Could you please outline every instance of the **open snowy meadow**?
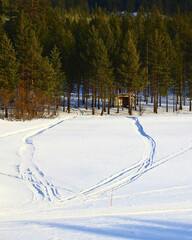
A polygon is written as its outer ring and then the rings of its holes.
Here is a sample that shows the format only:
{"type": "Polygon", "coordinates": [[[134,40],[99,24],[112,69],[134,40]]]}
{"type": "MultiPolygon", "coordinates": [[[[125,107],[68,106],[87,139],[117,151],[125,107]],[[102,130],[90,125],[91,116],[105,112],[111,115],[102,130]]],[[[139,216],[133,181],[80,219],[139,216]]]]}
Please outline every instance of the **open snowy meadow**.
{"type": "Polygon", "coordinates": [[[90,240],[124,239],[147,240],[192,239],[192,114],[163,114],[155,115],[151,114],[134,117],[130,117],[126,115],[93,116],[74,109],[73,113],[69,114],[64,113],[54,119],[44,119],[21,122],[0,120],[0,240],[90,240]]]}

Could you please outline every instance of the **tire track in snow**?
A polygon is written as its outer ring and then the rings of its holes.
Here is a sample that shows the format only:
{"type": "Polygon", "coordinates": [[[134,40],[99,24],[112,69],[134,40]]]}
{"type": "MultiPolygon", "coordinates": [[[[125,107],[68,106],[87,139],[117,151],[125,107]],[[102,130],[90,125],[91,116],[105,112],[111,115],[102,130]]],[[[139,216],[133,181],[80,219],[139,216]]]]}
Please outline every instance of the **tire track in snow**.
{"type": "Polygon", "coordinates": [[[142,138],[145,145],[145,150],[142,157],[142,160],[130,167],[119,172],[115,174],[95,185],[90,188],[84,190],[79,193],[79,194],[66,199],[62,199],[62,201],[75,199],[78,197],[82,197],[83,199],[83,196],[90,197],[95,196],[99,194],[103,194],[112,190],[113,188],[113,190],[117,189],[134,181],[141,176],[149,169],[150,169],[153,163],[154,153],[155,155],[156,144],[152,137],[146,134],[143,128],[138,119],[139,118],[133,117],[128,117],[128,119],[132,121],[133,125],[137,134],[141,135],[142,138]]]}
{"type": "Polygon", "coordinates": [[[48,181],[38,167],[33,163],[33,159],[35,151],[35,147],[33,143],[33,138],[41,134],[47,130],[52,128],[62,123],[66,120],[75,117],[73,116],[69,116],[62,120],[57,120],[44,126],[44,127],[39,129],[35,131],[33,131],[26,135],[22,138],[22,145],[19,150],[19,155],[21,159],[21,163],[19,167],[20,177],[28,188],[32,191],[34,197],[33,198],[33,202],[37,202],[40,199],[46,202],[53,202],[60,199],[60,196],[57,190],[53,185],[53,184],[48,181]]]}

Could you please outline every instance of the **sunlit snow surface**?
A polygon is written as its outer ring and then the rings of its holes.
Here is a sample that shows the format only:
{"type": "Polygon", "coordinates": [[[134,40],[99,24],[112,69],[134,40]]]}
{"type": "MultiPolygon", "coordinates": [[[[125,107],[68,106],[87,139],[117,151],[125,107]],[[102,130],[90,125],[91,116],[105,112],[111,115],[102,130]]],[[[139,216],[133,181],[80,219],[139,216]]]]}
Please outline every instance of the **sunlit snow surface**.
{"type": "Polygon", "coordinates": [[[172,114],[146,115],[139,117],[130,117],[126,115],[119,116],[115,115],[105,117],[86,115],[81,115],[82,111],[75,110],[71,115],[62,114],[55,119],[45,119],[22,122],[6,121],[0,120],[0,240],[22,240],[103,239],[159,239],[192,239],[192,114],[172,114]]]}

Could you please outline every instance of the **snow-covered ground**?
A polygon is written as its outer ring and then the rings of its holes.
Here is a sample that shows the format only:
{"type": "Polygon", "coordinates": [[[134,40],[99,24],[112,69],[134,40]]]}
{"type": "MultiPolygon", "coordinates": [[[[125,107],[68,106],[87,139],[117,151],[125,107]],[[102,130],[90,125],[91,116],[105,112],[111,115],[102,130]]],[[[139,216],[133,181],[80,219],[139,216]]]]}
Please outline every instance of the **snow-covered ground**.
{"type": "Polygon", "coordinates": [[[72,114],[63,113],[55,119],[45,119],[22,122],[0,120],[0,240],[49,240],[126,239],[162,240],[171,239],[192,239],[192,114],[144,114],[143,116],[131,117],[125,114],[118,115],[114,113],[110,116],[91,116],[88,111],[82,115],[83,111],[73,110],[72,114]]]}

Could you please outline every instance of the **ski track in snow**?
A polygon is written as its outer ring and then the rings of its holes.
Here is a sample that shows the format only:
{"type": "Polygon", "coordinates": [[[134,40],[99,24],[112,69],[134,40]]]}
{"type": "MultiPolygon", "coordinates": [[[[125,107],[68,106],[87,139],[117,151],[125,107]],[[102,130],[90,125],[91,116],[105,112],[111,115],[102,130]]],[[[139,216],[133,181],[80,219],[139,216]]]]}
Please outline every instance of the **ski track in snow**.
{"type": "MultiPolygon", "coordinates": [[[[92,187],[87,189],[83,190],[79,193],[71,196],[66,199],[62,199],[57,190],[45,177],[38,167],[33,163],[33,159],[35,151],[35,147],[33,143],[33,138],[41,134],[47,130],[52,128],[62,123],[66,120],[73,117],[69,117],[62,120],[57,120],[51,123],[45,125],[41,128],[33,131],[26,135],[22,139],[22,145],[19,150],[19,155],[21,159],[21,163],[19,167],[20,177],[23,181],[26,186],[32,191],[33,195],[33,202],[36,203],[41,199],[45,202],[54,202],[52,203],[61,202],[65,203],[71,200],[83,199],[84,201],[97,196],[122,187],[135,180],[139,177],[151,167],[153,163],[153,159],[155,152],[156,143],[150,136],[146,134],[138,119],[135,117],[128,117],[128,120],[132,122],[134,128],[137,134],[140,134],[146,147],[141,161],[132,166],[117,173],[104,180],[92,187]]],[[[82,115],[82,112],[74,110],[75,116],[82,115]]],[[[20,134],[20,131],[16,132],[20,134]]],[[[13,134],[17,134],[14,131],[13,134]]],[[[33,128],[36,129],[37,127],[33,128]]]]}
{"type": "Polygon", "coordinates": [[[22,138],[22,144],[19,150],[19,155],[21,159],[21,163],[19,167],[20,178],[21,178],[26,186],[32,191],[33,195],[33,202],[35,203],[39,201],[41,199],[45,202],[54,202],[59,199],[60,199],[60,196],[57,190],[53,185],[53,184],[48,181],[38,167],[33,163],[33,159],[35,151],[35,147],[33,143],[33,138],[54,127],[62,123],[66,120],[74,117],[75,116],[71,116],[69,117],[65,117],[65,119],[61,120],[57,120],[44,126],[44,127],[30,133],[26,135],[22,138]]]}
{"type": "Polygon", "coordinates": [[[130,167],[119,172],[115,174],[95,185],[90,188],[83,190],[77,195],[72,196],[66,199],[62,199],[61,201],[77,200],[75,199],[80,198],[81,198],[85,200],[84,197],[85,196],[87,200],[106,193],[111,191],[122,187],[134,181],[141,176],[147,171],[150,169],[153,163],[153,160],[155,152],[156,144],[152,137],[151,137],[145,133],[142,126],[139,121],[136,117],[128,117],[128,118],[132,123],[135,130],[137,134],[141,135],[142,138],[145,145],[145,150],[143,154],[142,160],[130,167]]]}
{"type": "MultiPolygon", "coordinates": [[[[142,138],[145,145],[145,149],[143,155],[142,160],[128,168],[121,171],[115,174],[95,185],[87,189],[83,190],[78,194],[61,200],[63,202],[72,204],[71,200],[79,202],[80,198],[84,201],[97,201],[97,197],[101,198],[101,196],[108,192],[110,192],[131,183],[140,177],[145,173],[159,166],[164,163],[181,155],[188,151],[192,150],[192,141],[178,151],[166,157],[159,160],[154,163],[153,160],[155,154],[156,144],[153,138],[146,133],[143,128],[139,121],[137,117],[128,117],[128,119],[132,120],[133,127],[135,128],[136,133],[141,135],[142,138]]],[[[176,187],[172,189],[180,189],[186,186],[181,187],[176,187]]]]}
{"type": "Polygon", "coordinates": [[[90,196],[92,195],[104,193],[113,190],[117,189],[133,181],[134,181],[144,173],[153,163],[153,159],[155,152],[156,144],[154,140],[148,135],[144,131],[142,126],[139,121],[136,117],[128,117],[129,120],[131,120],[137,134],[140,134],[142,138],[145,145],[145,150],[143,154],[142,160],[134,165],[110,177],[93,187],[83,191],[79,193],[81,194],[85,194],[90,196]]]}
{"type": "Polygon", "coordinates": [[[74,194],[66,198],[61,198],[56,188],[48,181],[44,175],[37,166],[33,163],[33,159],[35,151],[35,147],[33,143],[33,138],[41,134],[47,130],[52,128],[64,122],[65,120],[76,117],[80,115],[84,115],[82,111],[75,109],[71,110],[77,115],[66,117],[61,120],[56,120],[51,123],[13,132],[8,133],[0,135],[0,138],[13,135],[27,131],[34,130],[22,138],[22,145],[19,150],[19,155],[21,159],[21,163],[19,167],[20,178],[21,178],[26,186],[32,191],[33,195],[33,203],[37,203],[40,199],[46,202],[51,202],[55,203],[58,202],[66,204],[70,202],[72,204],[81,199],[84,201],[89,201],[107,193],[120,188],[134,181],[143,175],[143,174],[152,169],[159,166],[164,163],[192,149],[192,142],[191,142],[177,152],[157,161],[154,164],[153,160],[155,152],[156,147],[156,143],[153,138],[146,133],[143,128],[139,121],[137,117],[126,117],[131,123],[137,134],[141,136],[144,143],[145,147],[141,161],[128,168],[124,169],[121,171],[107,178],[95,185],[87,189],[85,189],[76,194],[74,194]]]}
{"type": "MultiPolygon", "coordinates": [[[[137,134],[141,136],[144,143],[145,147],[141,161],[107,178],[95,185],[87,189],[85,189],[76,194],[72,194],[72,195],[66,198],[61,197],[58,192],[56,188],[48,181],[44,175],[37,166],[33,163],[33,159],[35,151],[35,147],[33,143],[33,138],[54,127],[62,123],[66,120],[76,117],[84,114],[80,111],[74,109],[73,111],[75,115],[67,117],[63,119],[58,120],[58,119],[48,124],[38,126],[30,129],[30,130],[34,130],[29,133],[22,138],[22,144],[19,150],[19,155],[21,159],[21,163],[19,167],[20,177],[23,181],[26,186],[32,191],[33,195],[33,203],[39,203],[41,200],[45,203],[59,203],[58,207],[76,204],[81,202],[98,201],[102,200],[106,193],[107,193],[120,188],[134,181],[140,177],[145,173],[159,166],[164,163],[181,155],[188,151],[192,150],[192,141],[178,151],[168,156],[154,162],[153,159],[155,154],[156,144],[153,138],[146,133],[143,128],[139,121],[137,117],[127,117],[128,121],[132,124],[137,134]]],[[[0,135],[0,139],[2,137],[8,136],[27,131],[29,131],[29,129],[25,129],[26,130],[16,131],[11,133],[0,135]]],[[[147,192],[135,193],[135,195],[140,194],[147,194],[152,192],[161,191],[166,191],[171,189],[162,189],[160,190],[155,190],[147,192]]],[[[183,188],[191,188],[192,184],[187,186],[173,187],[173,190],[183,188]]],[[[125,197],[127,196],[119,196],[119,198],[125,197]]]]}

